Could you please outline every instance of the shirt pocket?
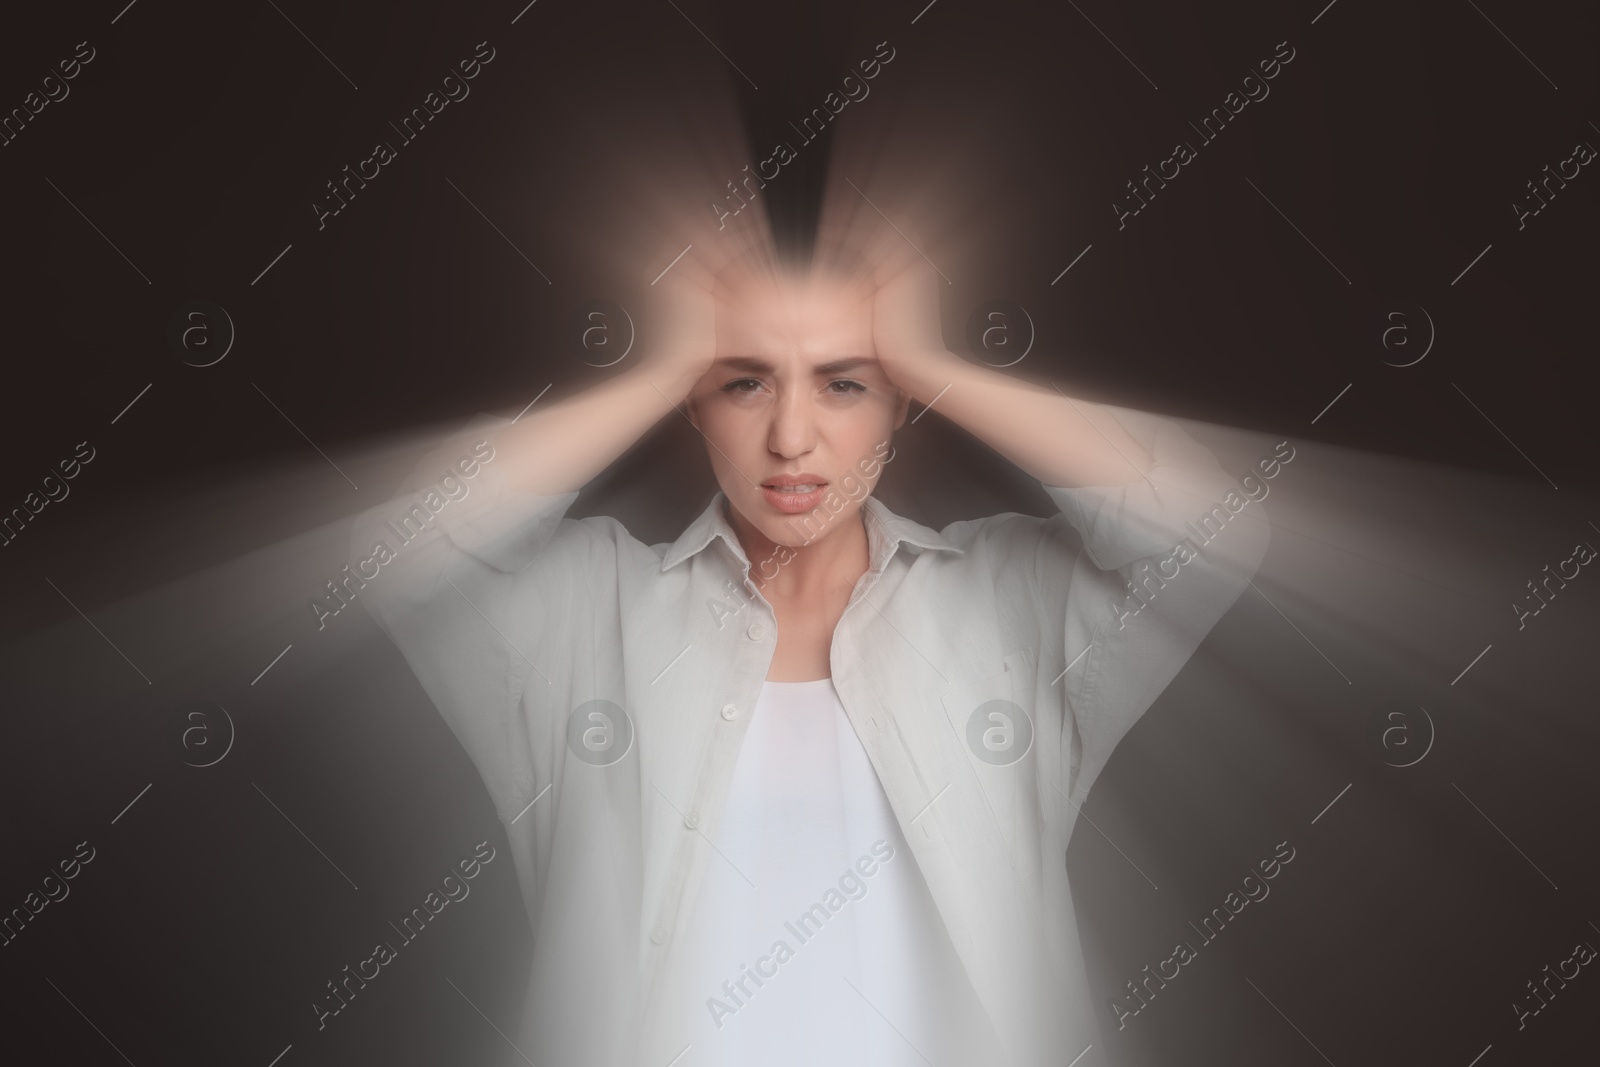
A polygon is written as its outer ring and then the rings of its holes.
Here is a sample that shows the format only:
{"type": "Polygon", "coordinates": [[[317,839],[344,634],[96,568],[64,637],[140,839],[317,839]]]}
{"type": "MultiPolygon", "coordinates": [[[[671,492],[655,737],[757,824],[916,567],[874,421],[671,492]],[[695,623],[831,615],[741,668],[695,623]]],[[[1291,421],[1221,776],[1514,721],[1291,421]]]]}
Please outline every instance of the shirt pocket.
{"type": "Polygon", "coordinates": [[[1026,685],[1012,665],[1007,670],[954,684],[942,696],[946,716],[972,767],[991,816],[1020,875],[1035,864],[1036,812],[1034,782],[1036,778],[1036,726],[1019,690],[1026,685]]]}

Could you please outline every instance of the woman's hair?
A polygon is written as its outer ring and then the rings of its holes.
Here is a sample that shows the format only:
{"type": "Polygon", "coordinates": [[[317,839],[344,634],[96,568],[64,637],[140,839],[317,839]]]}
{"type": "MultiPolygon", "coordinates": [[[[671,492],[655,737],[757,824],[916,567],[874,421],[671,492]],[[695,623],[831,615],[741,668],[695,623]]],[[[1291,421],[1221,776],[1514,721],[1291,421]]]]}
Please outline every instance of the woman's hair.
{"type": "Polygon", "coordinates": [[[875,275],[874,265],[854,243],[834,238],[824,231],[807,247],[778,247],[771,243],[753,244],[730,256],[714,273],[718,288],[732,288],[752,278],[770,281],[826,276],[848,285],[871,286],[875,275]]]}

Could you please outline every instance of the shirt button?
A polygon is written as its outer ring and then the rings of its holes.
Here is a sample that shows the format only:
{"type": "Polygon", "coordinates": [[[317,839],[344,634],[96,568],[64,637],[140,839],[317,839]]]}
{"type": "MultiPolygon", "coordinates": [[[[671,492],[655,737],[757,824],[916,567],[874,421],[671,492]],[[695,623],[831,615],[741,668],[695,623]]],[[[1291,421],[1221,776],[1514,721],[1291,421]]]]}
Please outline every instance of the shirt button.
{"type": "Polygon", "coordinates": [[[651,935],[651,940],[654,944],[659,945],[663,944],[667,939],[667,931],[663,928],[658,927],[651,935]]]}
{"type": "Polygon", "coordinates": [[[751,624],[747,631],[747,636],[752,640],[759,640],[764,636],[765,628],[761,623],[757,622],[751,624]]]}
{"type": "Polygon", "coordinates": [[[724,705],[721,710],[721,715],[724,720],[733,721],[738,718],[739,712],[737,708],[734,704],[730,703],[724,705]]]}
{"type": "Polygon", "coordinates": [[[701,815],[697,812],[689,812],[685,818],[685,825],[690,829],[697,829],[701,824],[701,815]]]}

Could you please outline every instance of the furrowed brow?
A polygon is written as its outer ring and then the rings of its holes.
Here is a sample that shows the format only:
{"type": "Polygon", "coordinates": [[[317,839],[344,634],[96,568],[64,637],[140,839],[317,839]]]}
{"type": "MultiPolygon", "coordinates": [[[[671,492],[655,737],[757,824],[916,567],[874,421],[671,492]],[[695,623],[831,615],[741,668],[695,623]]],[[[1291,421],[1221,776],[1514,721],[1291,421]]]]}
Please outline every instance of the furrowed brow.
{"type": "MultiPolygon", "coordinates": [[[[774,365],[762,357],[733,355],[716,359],[716,365],[727,370],[742,371],[752,373],[772,373],[775,369],[774,365]]],[[[879,362],[874,358],[861,356],[844,358],[817,365],[814,369],[815,375],[824,376],[846,373],[875,365],[879,362]]]]}
{"type": "Polygon", "coordinates": [[[876,359],[868,357],[849,357],[819,365],[815,371],[818,375],[828,375],[846,373],[865,367],[875,366],[878,362],[876,359]]]}

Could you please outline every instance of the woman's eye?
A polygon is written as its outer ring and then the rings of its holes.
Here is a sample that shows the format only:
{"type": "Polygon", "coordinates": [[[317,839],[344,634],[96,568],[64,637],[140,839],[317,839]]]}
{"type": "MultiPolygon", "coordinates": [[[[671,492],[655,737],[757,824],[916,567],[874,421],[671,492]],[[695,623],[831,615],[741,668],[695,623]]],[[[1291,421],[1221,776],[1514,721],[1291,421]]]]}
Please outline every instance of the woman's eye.
{"type": "MultiPolygon", "coordinates": [[[[750,395],[762,388],[763,384],[760,380],[747,378],[734,380],[725,384],[721,389],[725,392],[737,395],[750,395]]],[[[851,380],[840,379],[828,382],[828,389],[834,396],[847,396],[867,391],[867,387],[862,383],[851,380]]]]}

